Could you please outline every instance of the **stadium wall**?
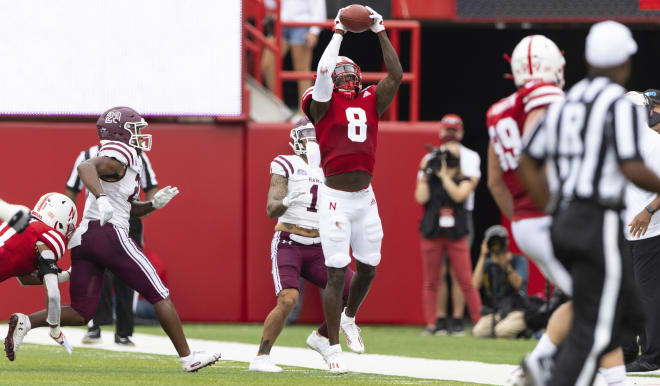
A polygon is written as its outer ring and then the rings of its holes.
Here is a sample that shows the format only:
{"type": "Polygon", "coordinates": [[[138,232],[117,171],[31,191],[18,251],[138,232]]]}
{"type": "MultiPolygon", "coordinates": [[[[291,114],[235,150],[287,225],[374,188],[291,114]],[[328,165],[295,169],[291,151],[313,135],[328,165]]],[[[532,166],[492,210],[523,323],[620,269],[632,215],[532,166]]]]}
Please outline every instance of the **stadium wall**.
{"type": "MultiPolygon", "coordinates": [[[[145,248],[158,255],[167,267],[168,284],[182,319],[188,321],[242,321],[261,322],[275,303],[271,273],[270,244],[275,220],[270,220],[265,213],[266,198],[269,184],[269,163],[276,154],[291,152],[287,142],[290,125],[276,124],[184,124],[155,123],[149,126],[154,136],[154,148],[149,154],[161,185],[178,185],[182,193],[167,208],[145,219],[145,248]]],[[[374,183],[385,233],[382,262],[371,293],[360,312],[361,322],[422,324],[421,292],[421,267],[417,226],[421,211],[413,199],[415,173],[425,145],[437,143],[436,131],[429,124],[382,123],[374,183]]],[[[4,164],[0,198],[30,206],[46,191],[64,191],[66,179],[77,154],[98,141],[92,122],[0,122],[0,151],[4,164]]],[[[16,280],[11,279],[0,284],[0,320],[13,312],[32,312],[44,307],[44,288],[21,288],[16,280]]],[[[316,322],[323,318],[318,292],[309,287],[300,321],[316,322]]],[[[63,286],[64,304],[69,302],[67,283],[63,286]]],[[[85,199],[79,197],[78,208],[81,217],[85,199]]],[[[69,267],[70,259],[67,253],[62,266],[69,267]]]]}

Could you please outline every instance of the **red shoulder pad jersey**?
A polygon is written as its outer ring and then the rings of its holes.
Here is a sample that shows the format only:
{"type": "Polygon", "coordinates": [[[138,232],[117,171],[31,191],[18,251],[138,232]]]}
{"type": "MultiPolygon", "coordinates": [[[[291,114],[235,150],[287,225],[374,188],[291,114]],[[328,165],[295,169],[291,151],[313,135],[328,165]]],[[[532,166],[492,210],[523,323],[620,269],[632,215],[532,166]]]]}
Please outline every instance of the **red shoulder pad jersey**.
{"type": "MultiPolygon", "coordinates": [[[[377,143],[378,123],[379,119],[376,106],[376,85],[372,85],[361,90],[354,99],[350,100],[345,98],[333,91],[329,109],[323,118],[315,125],[316,137],[319,144],[321,156],[321,163],[325,176],[329,176],[354,171],[364,171],[373,175],[377,143]]],[[[305,92],[302,103],[303,109],[309,118],[313,122],[308,108],[312,100],[313,86],[305,92]]]]}
{"type": "Polygon", "coordinates": [[[44,223],[33,219],[23,233],[18,234],[6,223],[0,223],[0,283],[10,277],[27,275],[37,269],[37,254],[35,248],[37,242],[43,242],[54,254],[58,260],[63,256],[67,249],[67,244],[63,236],[52,228],[44,223]]]}
{"type": "Polygon", "coordinates": [[[514,208],[514,220],[544,216],[544,212],[535,205],[527,193],[517,174],[518,161],[522,148],[522,133],[527,116],[533,110],[546,107],[552,103],[563,99],[563,92],[556,84],[539,81],[530,81],[509,97],[502,99],[490,107],[487,113],[487,123],[489,136],[495,153],[499,159],[504,181],[513,198],[514,208]]]}

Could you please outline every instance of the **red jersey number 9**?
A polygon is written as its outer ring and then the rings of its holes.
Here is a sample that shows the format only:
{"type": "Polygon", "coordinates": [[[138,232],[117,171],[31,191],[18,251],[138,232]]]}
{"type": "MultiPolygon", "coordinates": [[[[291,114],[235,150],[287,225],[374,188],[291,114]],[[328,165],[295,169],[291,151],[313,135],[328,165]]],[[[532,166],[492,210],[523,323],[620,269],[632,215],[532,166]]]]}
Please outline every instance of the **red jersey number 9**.
{"type": "Polygon", "coordinates": [[[518,165],[518,160],[522,147],[522,142],[520,136],[518,125],[514,119],[510,117],[499,119],[495,126],[489,127],[489,135],[493,144],[493,149],[500,161],[501,168],[504,172],[517,169],[518,165]]]}
{"type": "Polygon", "coordinates": [[[365,142],[367,138],[367,121],[366,112],[362,108],[356,107],[348,107],[345,111],[348,124],[348,137],[351,141],[356,142],[365,142]]]}

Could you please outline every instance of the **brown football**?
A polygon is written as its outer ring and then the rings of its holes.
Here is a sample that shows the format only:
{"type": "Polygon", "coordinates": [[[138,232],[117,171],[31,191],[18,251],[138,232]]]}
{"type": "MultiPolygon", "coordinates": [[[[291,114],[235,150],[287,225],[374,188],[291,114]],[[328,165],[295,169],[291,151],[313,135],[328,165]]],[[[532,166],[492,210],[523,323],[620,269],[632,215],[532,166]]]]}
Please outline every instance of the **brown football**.
{"type": "Polygon", "coordinates": [[[347,7],[340,13],[340,21],[350,32],[359,33],[366,31],[371,27],[372,23],[369,10],[365,7],[357,4],[354,4],[347,7]]]}

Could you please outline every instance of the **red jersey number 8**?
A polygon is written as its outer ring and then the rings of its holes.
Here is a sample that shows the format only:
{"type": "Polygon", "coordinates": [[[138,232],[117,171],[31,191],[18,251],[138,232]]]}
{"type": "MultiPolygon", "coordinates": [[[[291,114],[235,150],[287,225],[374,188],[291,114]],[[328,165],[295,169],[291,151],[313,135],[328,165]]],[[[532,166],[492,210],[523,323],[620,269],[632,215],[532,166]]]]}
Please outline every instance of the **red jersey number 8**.
{"type": "Polygon", "coordinates": [[[517,123],[512,117],[506,117],[498,121],[495,126],[489,127],[489,134],[493,143],[493,149],[500,161],[501,168],[504,172],[517,169],[518,165],[518,160],[522,147],[522,143],[517,123]]]}
{"type": "Polygon", "coordinates": [[[348,123],[348,137],[351,141],[356,142],[365,142],[367,138],[367,123],[366,112],[362,108],[356,107],[348,107],[345,112],[348,123]]]}

